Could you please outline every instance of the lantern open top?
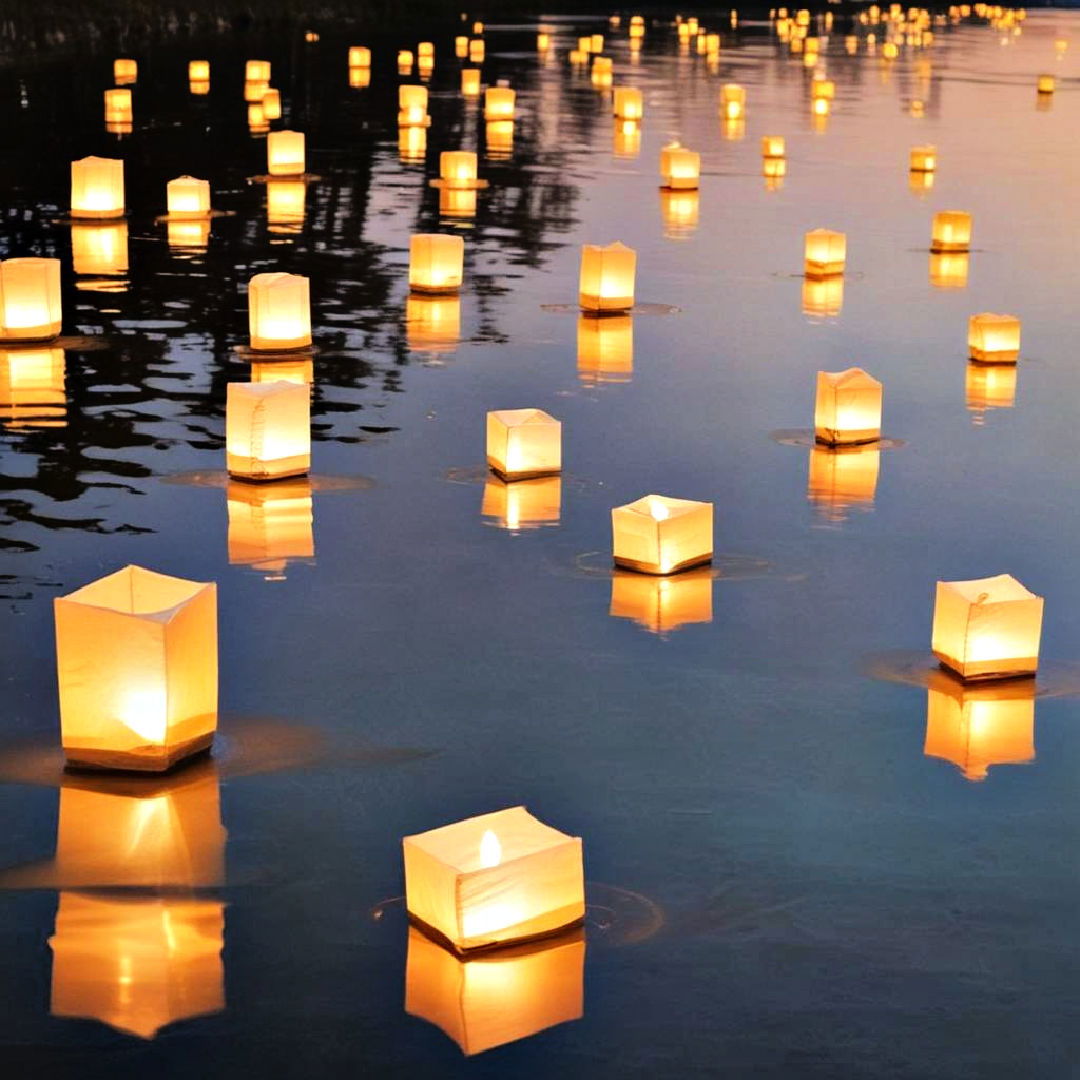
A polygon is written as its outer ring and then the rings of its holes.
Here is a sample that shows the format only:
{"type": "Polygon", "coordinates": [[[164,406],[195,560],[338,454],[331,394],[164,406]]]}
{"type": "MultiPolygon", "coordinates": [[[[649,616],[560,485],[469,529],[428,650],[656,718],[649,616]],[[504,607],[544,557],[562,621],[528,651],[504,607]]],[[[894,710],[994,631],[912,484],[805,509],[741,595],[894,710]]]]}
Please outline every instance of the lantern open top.
{"type": "Polygon", "coordinates": [[[972,605],[987,605],[1018,600],[1039,599],[1010,574],[1001,574],[990,578],[938,583],[943,587],[956,592],[972,605]]]}
{"type": "Polygon", "coordinates": [[[628,511],[656,521],[668,520],[690,513],[704,505],[709,505],[698,501],[681,499],[651,494],[623,507],[628,511]]]}
{"type": "Polygon", "coordinates": [[[118,614],[135,616],[167,624],[191,600],[207,589],[213,588],[213,583],[194,582],[157,573],[134,564],[130,565],[89,584],[63,598],[67,602],[98,608],[118,614]]]}

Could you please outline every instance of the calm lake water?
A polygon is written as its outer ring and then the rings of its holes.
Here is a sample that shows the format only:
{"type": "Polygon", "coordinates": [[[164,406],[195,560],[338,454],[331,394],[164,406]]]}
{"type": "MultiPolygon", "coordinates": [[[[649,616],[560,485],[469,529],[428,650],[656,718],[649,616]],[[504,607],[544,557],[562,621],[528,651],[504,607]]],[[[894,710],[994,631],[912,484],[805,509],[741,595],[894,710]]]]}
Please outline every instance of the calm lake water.
{"type": "MultiPolygon", "coordinates": [[[[67,49],[0,68],[2,253],[63,259],[66,352],[45,358],[38,390],[13,399],[11,355],[1,354],[3,726],[0,744],[0,1062],[9,1076],[1068,1077],[1080,1066],[1079,576],[1075,324],[1080,225],[1080,15],[1033,11],[1015,38],[979,22],[939,29],[932,49],[848,56],[840,23],[821,47],[837,96],[824,125],[811,119],[808,69],[758,22],[724,34],[719,66],[679,52],[671,29],[652,26],[635,61],[623,30],[608,35],[617,83],[639,85],[647,105],[639,142],[614,131],[609,97],[564,60],[578,32],[606,32],[606,21],[559,22],[551,58],[537,57],[534,25],[488,25],[484,80],[512,79],[520,108],[511,148],[487,147],[479,106],[461,99],[451,37],[438,36],[425,159],[403,162],[396,123],[396,51],[422,32],[377,41],[370,86],[350,88],[344,55],[354,36],[325,27],[317,45],[245,35],[139,46],[132,135],[105,132],[101,100],[116,49],[67,49]],[[51,600],[130,562],[219,586],[222,717],[213,761],[140,795],[60,775],[51,600]],[[407,949],[400,838],[464,817],[518,804],[585,842],[588,912],[584,948],[567,946],[539,989],[523,967],[485,984],[512,1041],[471,1057],[406,1001],[407,949]],[[253,508],[224,476],[224,387],[248,379],[246,281],[280,269],[310,276],[315,337],[312,476],[253,508]],[[1038,696],[973,701],[983,719],[961,738],[928,650],[934,582],[1006,572],[1047,598],[1038,696]],[[609,570],[609,509],[653,491],[716,503],[716,568],[664,586],[609,570]],[[243,61],[270,58],[287,125],[307,132],[310,181],[303,221],[268,223],[264,139],[250,135],[242,97],[243,61]],[[852,463],[810,451],[815,372],[855,365],[883,381],[885,450],[852,463]],[[537,406],[563,421],[565,475],[520,494],[484,482],[484,412],[537,406]],[[574,308],[580,245],[618,240],[638,250],[638,312],[595,342],[574,308]],[[127,230],[80,240],[67,222],[69,160],[92,153],[125,158],[127,230]],[[466,283],[458,305],[407,311],[407,245],[414,231],[455,231],[466,239],[466,283]],[[217,209],[205,252],[172,248],[162,223],[166,180],[184,173],[210,179],[217,209]],[[1024,338],[1015,380],[967,369],[966,319],[979,310],[1021,315],[1024,338]],[[803,289],[802,233],[821,226],[849,235],[843,297],[803,289]],[[479,147],[484,179],[473,218],[440,214],[438,151],[479,147]],[[975,245],[965,273],[930,263],[930,220],[939,208],[972,211],[975,245]],[[700,195],[673,203],[658,191],[658,152],[674,136],[703,153],[700,195]],[[786,135],[788,165],[781,187],[762,178],[760,136],[786,135]],[[727,80],[748,88],[744,130],[723,126],[715,102],[727,80]],[[908,150],[936,143],[941,164],[928,190],[907,175],[908,150]],[[211,60],[211,94],[188,94],[187,60],[211,60]],[[1041,72],[1060,77],[1049,109],[1036,100],[1041,72]]],[[[436,965],[409,975],[452,1013],[463,972],[436,965]]],[[[461,993],[463,1028],[484,1026],[461,993]]]]}

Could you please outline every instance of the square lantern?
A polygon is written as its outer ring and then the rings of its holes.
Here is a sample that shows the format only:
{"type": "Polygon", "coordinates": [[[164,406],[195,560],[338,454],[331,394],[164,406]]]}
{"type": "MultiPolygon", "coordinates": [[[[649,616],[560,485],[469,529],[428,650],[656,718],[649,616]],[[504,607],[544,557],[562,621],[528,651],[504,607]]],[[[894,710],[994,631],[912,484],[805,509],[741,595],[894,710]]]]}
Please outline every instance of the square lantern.
{"type": "Polygon", "coordinates": [[[481,39],[474,39],[469,41],[468,46],[468,60],[472,63],[483,63],[485,59],[485,42],[481,39]]]}
{"type": "Polygon", "coordinates": [[[113,64],[114,82],[119,86],[129,85],[137,82],[138,70],[137,61],[130,58],[117,58],[113,64]]]}
{"type": "Polygon", "coordinates": [[[846,234],[825,229],[814,229],[805,234],[805,275],[820,277],[844,273],[846,262],[846,234]]]}
{"type": "Polygon", "coordinates": [[[371,52],[368,47],[360,46],[351,46],[348,51],[348,66],[351,68],[370,68],[371,64],[371,52]]]}
{"type": "Polygon", "coordinates": [[[481,85],[481,73],[480,69],[472,68],[464,68],[461,73],[461,93],[466,97],[474,97],[479,96],[481,85]]]}
{"type": "Polygon", "coordinates": [[[476,187],[478,170],[477,163],[477,153],[468,151],[445,151],[440,154],[440,176],[444,185],[449,188],[468,189],[476,187]]]}
{"type": "Polygon", "coordinates": [[[995,577],[965,581],[937,583],[932,632],[932,650],[941,663],[967,680],[1003,678],[1035,674],[1037,668],[1044,601],[1011,576],[1004,574],[995,577]]]}
{"type": "Polygon", "coordinates": [[[406,904],[410,916],[461,952],[545,936],[582,922],[585,910],[582,841],[547,826],[520,806],[468,819],[403,839],[406,904]]]}
{"type": "Polygon", "coordinates": [[[482,499],[481,514],[487,523],[514,532],[559,524],[561,515],[561,477],[557,475],[509,482],[490,474],[486,480],[482,499]]]}
{"type": "Polygon", "coordinates": [[[996,408],[1009,408],[1014,406],[1017,386],[1017,367],[1013,364],[988,364],[970,361],[967,366],[965,385],[967,409],[979,413],[996,408]]]}
{"type": "Polygon", "coordinates": [[[271,121],[280,119],[282,114],[281,95],[277,89],[269,88],[263,96],[262,101],[263,112],[266,120],[271,121]]]}
{"type": "Polygon", "coordinates": [[[577,365],[579,379],[585,383],[607,383],[630,382],[633,370],[633,318],[627,315],[598,316],[582,314],[578,317],[577,342],[577,365]]]}
{"type": "Polygon", "coordinates": [[[133,118],[132,95],[130,89],[106,89],[104,93],[104,104],[105,120],[107,124],[114,124],[131,123],[133,118]]]}
{"type": "Polygon", "coordinates": [[[348,72],[348,81],[350,88],[357,89],[362,89],[368,87],[371,81],[371,71],[370,67],[349,67],[348,72]]]}
{"type": "Polygon", "coordinates": [[[827,521],[843,522],[851,509],[870,509],[874,502],[880,467],[881,449],[866,446],[830,447],[815,445],[810,449],[807,490],[808,500],[827,521]]]}
{"type": "Polygon", "coordinates": [[[281,580],[289,560],[312,559],[314,555],[312,486],[309,479],[300,477],[269,485],[230,481],[227,490],[228,534],[228,558],[231,565],[247,565],[264,573],[268,580],[281,580]]]}
{"type": "Polygon", "coordinates": [[[62,322],[62,306],[60,284],[60,260],[52,258],[25,257],[0,261],[0,342],[36,342],[52,340],[60,334],[62,322]]]}
{"type": "Polygon", "coordinates": [[[940,211],[933,216],[931,250],[936,253],[968,252],[970,248],[972,229],[972,218],[969,213],[958,211],[940,211]]]}
{"type": "Polygon", "coordinates": [[[266,383],[229,383],[227,389],[226,430],[226,456],[229,475],[243,480],[266,481],[306,475],[310,467],[310,390],[307,385],[288,381],[275,381],[266,383]]]}
{"type": "Polygon", "coordinates": [[[431,123],[427,112],[428,100],[428,91],[425,86],[414,84],[404,84],[399,87],[399,104],[398,123],[399,127],[410,127],[414,126],[427,127],[431,123]]]}
{"type": "Polygon", "coordinates": [[[761,143],[762,149],[762,157],[768,159],[773,158],[784,158],[786,151],[786,145],[784,136],[764,136],[761,143]]]}
{"type": "Polygon", "coordinates": [[[205,80],[189,80],[189,91],[192,95],[201,96],[209,95],[211,82],[207,79],[205,80]]]}
{"type": "Polygon", "coordinates": [[[40,428],[64,426],[66,422],[65,355],[63,348],[46,346],[35,348],[0,349],[0,423],[9,428],[35,427],[40,428]]]}
{"type": "Polygon", "coordinates": [[[613,115],[621,120],[640,121],[643,117],[643,96],[641,90],[633,87],[620,87],[614,90],[613,99],[613,115]]]}
{"type": "Polygon", "coordinates": [[[616,241],[609,246],[583,245],[579,284],[579,303],[582,310],[601,312],[627,312],[634,306],[636,251],[616,241]]]}
{"type": "Polygon", "coordinates": [[[188,77],[190,83],[196,83],[209,82],[210,78],[210,62],[206,60],[190,60],[188,66],[188,77]]]}
{"type": "Polygon", "coordinates": [[[583,1014],[584,934],[579,928],[553,940],[501,949],[464,959],[437,944],[415,927],[409,929],[405,979],[405,1011],[441,1028],[468,1057],[528,1037],[555,1025],[580,1019],[583,1014]]]}
{"type": "Polygon", "coordinates": [[[662,187],[674,190],[695,190],[699,187],[700,167],[700,154],[683,147],[676,141],[665,146],[661,151],[660,168],[662,187]]]}
{"type": "Polygon", "coordinates": [[[403,49],[398,51],[397,58],[397,62],[399,74],[404,75],[411,74],[414,62],[414,55],[412,51],[403,49]]]}
{"type": "Polygon", "coordinates": [[[455,50],[455,56],[459,59],[466,59],[469,54],[469,38],[465,35],[459,35],[454,38],[455,50]]]}
{"type": "Polygon", "coordinates": [[[985,363],[1002,363],[1015,364],[1019,358],[1021,322],[1017,316],[992,313],[983,313],[970,316],[968,332],[969,359],[985,363]]]}
{"type": "Polygon", "coordinates": [[[263,99],[271,86],[267,80],[251,80],[244,83],[244,101],[250,105],[257,104],[261,107],[263,99]]]}
{"type": "Polygon", "coordinates": [[[409,284],[411,290],[429,293],[458,292],[463,281],[464,242],[461,237],[447,234],[414,234],[410,239],[409,284]]]}
{"type": "Polygon", "coordinates": [[[561,472],[561,423],[542,410],[534,409],[488,411],[486,424],[487,462],[490,468],[504,480],[511,481],[555,474],[561,472]]]}
{"type": "Polygon", "coordinates": [[[209,182],[184,175],[168,182],[167,187],[167,211],[170,218],[185,219],[207,218],[211,212],[209,182]]]}
{"type": "Polygon", "coordinates": [[[1037,92],[1040,94],[1052,94],[1055,90],[1055,79],[1054,75],[1045,74],[1038,76],[1037,85],[1037,92]]]}
{"type": "Polygon", "coordinates": [[[434,44],[431,42],[420,42],[417,47],[417,56],[422,59],[426,58],[433,59],[435,52],[434,44]]]}
{"type": "Polygon", "coordinates": [[[484,97],[484,119],[488,121],[511,120],[515,119],[515,108],[516,92],[509,87],[500,85],[486,89],[484,97]]]}
{"type": "Polygon", "coordinates": [[[612,509],[613,555],[616,565],[648,574],[666,575],[711,562],[713,554],[713,504],[656,495],[649,495],[632,503],[612,509]]]}
{"type": "Polygon", "coordinates": [[[257,274],[249,282],[248,300],[250,343],[251,349],[267,351],[287,351],[312,345],[311,333],[309,279],[303,276],[277,272],[257,274]]]}
{"type": "Polygon", "coordinates": [[[255,82],[260,81],[269,83],[271,76],[271,62],[262,60],[247,60],[245,67],[245,82],[255,82]]]}
{"type": "Polygon", "coordinates": [[[613,574],[609,612],[611,617],[631,620],[651,633],[665,636],[689,624],[711,623],[713,616],[713,573],[707,567],[668,577],[663,577],[619,570],[613,574]]]}
{"type": "Polygon", "coordinates": [[[720,103],[722,116],[728,120],[741,119],[745,114],[746,93],[745,89],[741,84],[724,84],[721,90],[720,103]]]}
{"type": "Polygon", "coordinates": [[[71,162],[71,215],[75,218],[104,218],[123,217],[125,208],[124,165],[123,160],[90,157],[71,162]]]}
{"type": "Polygon", "coordinates": [[[69,766],[163,772],[185,757],[210,747],[216,729],[218,683],[216,586],[163,575],[135,566],[129,566],[54,601],[62,744],[69,766]]]}
{"type": "Polygon", "coordinates": [[[302,175],[305,171],[305,133],[288,130],[270,132],[267,138],[267,159],[268,173],[272,176],[302,175]]]}
{"type": "Polygon", "coordinates": [[[937,154],[936,147],[929,145],[913,147],[910,152],[909,166],[911,172],[924,173],[933,173],[936,168],[937,154]]]}
{"type": "Polygon", "coordinates": [[[818,442],[831,446],[872,442],[880,440],[883,390],[882,384],[858,367],[839,372],[818,371],[815,410],[815,437],[818,442]]]}
{"type": "Polygon", "coordinates": [[[593,85],[600,89],[611,88],[613,81],[613,62],[609,57],[596,56],[593,61],[591,71],[591,80],[593,85]]]}

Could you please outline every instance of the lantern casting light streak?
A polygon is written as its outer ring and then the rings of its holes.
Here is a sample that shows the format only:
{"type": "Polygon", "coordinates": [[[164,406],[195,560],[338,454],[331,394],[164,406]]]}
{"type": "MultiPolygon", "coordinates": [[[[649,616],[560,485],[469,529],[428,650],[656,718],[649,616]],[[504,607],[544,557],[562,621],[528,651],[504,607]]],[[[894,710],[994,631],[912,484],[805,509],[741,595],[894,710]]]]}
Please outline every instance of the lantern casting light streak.
{"type": "Polygon", "coordinates": [[[628,571],[616,570],[613,575],[609,611],[610,617],[630,619],[651,633],[664,637],[686,625],[710,623],[713,617],[713,572],[707,568],[700,568],[672,576],[660,577],[628,571]]]}
{"type": "Polygon", "coordinates": [[[612,509],[613,554],[615,565],[648,574],[667,575],[711,562],[713,553],[713,503],[650,495],[629,504],[612,509]]]}
{"type": "Polygon", "coordinates": [[[536,409],[493,410],[487,413],[486,426],[487,461],[490,468],[503,480],[514,481],[558,474],[561,470],[561,423],[542,410],[536,409]]]}
{"type": "Polygon", "coordinates": [[[858,367],[839,372],[818,371],[815,411],[815,439],[829,447],[873,442],[880,439],[883,389],[882,384],[858,367]]]}
{"type": "Polygon", "coordinates": [[[695,190],[699,187],[700,167],[700,154],[681,146],[679,142],[675,141],[665,146],[661,152],[660,162],[661,186],[666,189],[677,190],[695,190]]]}
{"type": "Polygon", "coordinates": [[[561,477],[557,475],[508,482],[492,474],[486,478],[480,513],[486,522],[515,533],[559,524],[561,511],[561,477]]]}

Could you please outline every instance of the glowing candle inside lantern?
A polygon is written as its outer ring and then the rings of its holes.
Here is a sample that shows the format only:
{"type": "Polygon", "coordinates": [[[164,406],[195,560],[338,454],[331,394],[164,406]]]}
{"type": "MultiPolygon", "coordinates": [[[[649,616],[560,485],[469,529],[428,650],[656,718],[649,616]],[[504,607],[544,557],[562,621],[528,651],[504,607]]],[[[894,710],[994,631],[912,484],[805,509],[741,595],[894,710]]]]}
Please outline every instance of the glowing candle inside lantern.
{"type": "Polygon", "coordinates": [[[838,372],[818,371],[815,411],[815,434],[817,441],[830,445],[856,444],[876,441],[880,438],[882,403],[882,384],[857,367],[838,372]]]}
{"type": "Polygon", "coordinates": [[[479,96],[481,85],[481,73],[480,69],[474,68],[464,68],[461,73],[461,93],[466,97],[474,97],[479,96]]]}
{"type": "Polygon", "coordinates": [[[124,176],[124,164],[122,160],[91,157],[71,162],[71,217],[102,218],[122,217],[125,209],[124,176]]]}
{"type": "Polygon", "coordinates": [[[549,34],[541,32],[537,34],[537,50],[540,52],[545,52],[550,48],[551,40],[549,34]]]}
{"type": "Polygon", "coordinates": [[[738,84],[726,84],[722,87],[720,100],[722,117],[730,120],[741,119],[745,114],[746,93],[745,88],[738,84]]]}
{"type": "Polygon", "coordinates": [[[427,88],[421,85],[413,84],[404,84],[399,87],[399,106],[398,121],[399,127],[420,126],[428,126],[430,122],[427,112],[428,98],[427,88]]]}
{"type": "Polygon", "coordinates": [[[208,216],[211,211],[209,182],[188,176],[183,176],[167,182],[167,207],[169,216],[179,218],[199,218],[208,216]]]}
{"type": "Polygon", "coordinates": [[[561,470],[561,423],[543,410],[535,409],[489,411],[486,418],[487,463],[502,479],[510,481],[555,474],[561,470]]]}
{"type": "Polygon", "coordinates": [[[636,266],[636,251],[616,242],[607,246],[583,245],[579,285],[579,302],[582,309],[588,311],[627,311],[633,307],[636,266]]]}
{"type": "Polygon", "coordinates": [[[188,77],[190,83],[198,83],[209,82],[211,74],[210,62],[206,60],[190,60],[188,66],[188,77]]]}
{"type": "Polygon", "coordinates": [[[601,89],[605,89],[611,87],[613,80],[613,64],[611,59],[607,57],[597,56],[593,61],[591,72],[591,80],[593,85],[601,89]]]}
{"type": "Polygon", "coordinates": [[[263,95],[262,104],[265,117],[269,121],[280,119],[282,114],[281,97],[279,91],[271,88],[263,95]]]}
{"type": "Polygon", "coordinates": [[[934,146],[927,145],[913,147],[910,152],[910,170],[914,172],[924,172],[931,173],[936,169],[937,159],[937,152],[934,146]]]}
{"type": "Polygon", "coordinates": [[[60,286],[60,259],[27,257],[0,261],[0,340],[8,342],[26,342],[45,341],[55,338],[61,332],[62,308],[60,286]]]}
{"type": "Polygon", "coordinates": [[[283,273],[260,273],[250,279],[248,292],[249,326],[251,348],[258,350],[288,350],[307,347],[311,344],[311,332],[309,278],[303,276],[283,273]]]}
{"type": "Polygon", "coordinates": [[[713,552],[713,505],[709,503],[652,495],[612,510],[613,554],[615,564],[644,573],[666,575],[711,561],[713,552]]]}
{"type": "Polygon", "coordinates": [[[938,253],[968,252],[970,248],[972,229],[972,218],[969,213],[957,211],[942,211],[935,214],[932,226],[931,251],[938,253]]]}
{"type": "Polygon", "coordinates": [[[486,121],[514,120],[515,115],[515,105],[516,93],[513,89],[503,86],[490,87],[485,91],[484,102],[484,117],[486,121]]]}
{"type": "Polygon", "coordinates": [[[769,159],[784,158],[786,150],[784,136],[764,136],[762,139],[762,154],[763,158],[769,159]]]}
{"type": "Polygon", "coordinates": [[[497,835],[490,829],[484,832],[480,846],[480,863],[482,868],[490,868],[499,866],[502,859],[502,850],[497,835]]]}
{"type": "Polygon", "coordinates": [[[410,239],[409,284],[411,289],[428,293],[455,292],[460,289],[463,279],[464,242],[461,237],[444,234],[414,234],[410,239]]]}
{"type": "Polygon", "coordinates": [[[117,58],[113,63],[114,80],[118,86],[130,85],[136,82],[138,73],[138,66],[136,60],[128,58],[117,58]]]}
{"type": "Polygon", "coordinates": [[[809,276],[824,276],[844,273],[846,261],[846,234],[830,230],[817,229],[807,233],[805,237],[805,273],[809,276]]]}
{"type": "Polygon", "coordinates": [[[266,383],[229,383],[227,388],[226,433],[227,468],[230,475],[247,480],[274,480],[307,474],[310,466],[310,392],[307,385],[284,381],[266,383]]]}
{"type": "Polygon", "coordinates": [[[969,317],[968,339],[970,359],[985,363],[1016,363],[1019,357],[1021,320],[1015,316],[992,313],[982,313],[969,317]]]}
{"type": "Polygon", "coordinates": [[[245,82],[269,82],[271,78],[271,65],[269,61],[259,60],[247,60],[245,67],[245,82]]]}
{"type": "Polygon", "coordinates": [[[661,151],[660,170],[662,186],[674,190],[695,190],[699,187],[700,167],[700,154],[683,147],[676,141],[666,145],[661,151]]]}
{"type": "Polygon", "coordinates": [[[360,46],[350,46],[348,53],[348,66],[351,68],[370,68],[371,64],[371,52],[368,47],[360,46]]]}
{"type": "Polygon", "coordinates": [[[250,103],[247,108],[247,112],[249,131],[252,135],[266,134],[270,129],[270,123],[266,116],[264,105],[261,101],[250,103]]]}
{"type": "Polygon", "coordinates": [[[453,188],[470,188],[475,186],[477,181],[477,154],[469,151],[445,151],[440,154],[440,176],[445,186],[453,188]]]}
{"type": "Polygon", "coordinates": [[[281,130],[269,134],[267,138],[267,153],[268,173],[272,176],[302,175],[305,171],[305,133],[288,130],[281,130]]]}
{"type": "Polygon", "coordinates": [[[631,87],[619,87],[613,92],[613,114],[621,120],[640,121],[643,116],[643,95],[639,89],[631,87]]]}

